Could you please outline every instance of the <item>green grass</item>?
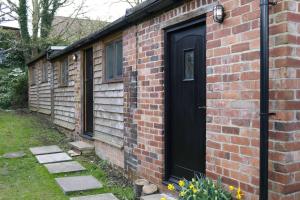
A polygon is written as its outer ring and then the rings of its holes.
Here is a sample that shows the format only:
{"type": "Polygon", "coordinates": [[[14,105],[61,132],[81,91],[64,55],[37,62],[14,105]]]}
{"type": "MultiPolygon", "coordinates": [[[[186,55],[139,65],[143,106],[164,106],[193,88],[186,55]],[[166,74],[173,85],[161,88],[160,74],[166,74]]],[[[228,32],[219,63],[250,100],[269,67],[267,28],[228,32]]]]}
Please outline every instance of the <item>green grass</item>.
{"type": "Polygon", "coordinates": [[[69,199],[69,197],[83,195],[105,193],[110,192],[114,194],[121,200],[129,200],[134,199],[133,191],[131,187],[125,185],[117,184],[118,180],[114,180],[100,167],[105,163],[94,156],[88,157],[80,157],[75,159],[87,168],[87,171],[78,173],[73,173],[54,175],[49,174],[45,167],[37,162],[33,155],[29,151],[29,147],[45,145],[56,144],[65,149],[68,140],[48,123],[31,114],[17,114],[14,112],[5,112],[0,110],[0,155],[10,152],[23,151],[27,154],[24,158],[10,159],[0,158],[0,200],[9,200],[13,199],[20,200],[62,200],[69,199]],[[98,190],[78,193],[73,193],[68,195],[64,195],[60,188],[55,182],[54,178],[57,177],[69,176],[71,175],[93,175],[104,184],[104,187],[98,190]]]}

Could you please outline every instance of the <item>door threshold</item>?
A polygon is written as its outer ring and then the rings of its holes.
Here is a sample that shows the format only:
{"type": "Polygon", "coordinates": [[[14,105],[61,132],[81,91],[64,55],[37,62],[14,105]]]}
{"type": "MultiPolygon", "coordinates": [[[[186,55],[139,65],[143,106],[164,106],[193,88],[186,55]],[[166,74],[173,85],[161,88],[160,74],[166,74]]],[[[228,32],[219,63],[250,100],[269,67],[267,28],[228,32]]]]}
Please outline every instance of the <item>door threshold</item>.
{"type": "Polygon", "coordinates": [[[92,138],[94,137],[89,135],[83,134],[78,135],[83,138],[88,140],[93,141],[96,139],[92,138]]]}

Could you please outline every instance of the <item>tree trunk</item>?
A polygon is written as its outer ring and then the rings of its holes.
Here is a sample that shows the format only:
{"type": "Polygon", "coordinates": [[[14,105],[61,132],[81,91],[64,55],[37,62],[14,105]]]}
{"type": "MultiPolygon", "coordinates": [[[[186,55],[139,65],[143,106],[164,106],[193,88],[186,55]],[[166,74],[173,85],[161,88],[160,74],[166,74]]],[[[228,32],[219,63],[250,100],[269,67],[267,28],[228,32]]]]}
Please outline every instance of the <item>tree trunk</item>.
{"type": "Polygon", "coordinates": [[[33,11],[32,12],[32,39],[34,43],[37,40],[39,28],[40,14],[40,9],[39,0],[32,0],[33,11]]]}

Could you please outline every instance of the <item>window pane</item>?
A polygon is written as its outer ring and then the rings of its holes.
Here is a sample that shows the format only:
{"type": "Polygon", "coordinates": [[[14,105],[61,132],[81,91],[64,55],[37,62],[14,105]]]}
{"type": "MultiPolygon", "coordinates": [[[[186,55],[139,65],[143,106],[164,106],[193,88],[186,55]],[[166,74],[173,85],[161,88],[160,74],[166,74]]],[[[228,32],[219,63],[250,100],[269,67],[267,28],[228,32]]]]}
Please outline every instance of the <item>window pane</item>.
{"type": "Polygon", "coordinates": [[[68,59],[65,59],[64,64],[64,85],[67,85],[68,83],[68,59]]]}
{"type": "Polygon", "coordinates": [[[122,44],[122,41],[118,41],[117,43],[116,41],[116,76],[118,77],[122,76],[123,60],[122,44]]]}
{"type": "Polygon", "coordinates": [[[64,60],[63,61],[61,65],[60,75],[61,81],[61,85],[65,86],[68,85],[68,60],[66,59],[64,60]]]}
{"type": "Polygon", "coordinates": [[[188,51],[185,51],[184,54],[184,79],[187,80],[193,80],[194,78],[194,51],[192,50],[188,51]]]}
{"type": "Polygon", "coordinates": [[[110,44],[110,45],[106,47],[106,63],[105,61],[106,67],[106,79],[108,79],[108,80],[113,78],[113,74],[114,62],[114,53],[113,55],[114,48],[113,44],[110,44]]]}

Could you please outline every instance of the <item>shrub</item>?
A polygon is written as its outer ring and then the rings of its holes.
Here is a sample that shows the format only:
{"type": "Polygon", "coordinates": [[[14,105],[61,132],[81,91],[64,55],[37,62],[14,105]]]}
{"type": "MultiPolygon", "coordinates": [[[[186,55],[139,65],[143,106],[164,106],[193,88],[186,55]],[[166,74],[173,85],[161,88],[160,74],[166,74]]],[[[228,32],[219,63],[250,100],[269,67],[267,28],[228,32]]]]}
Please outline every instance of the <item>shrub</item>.
{"type": "MultiPolygon", "coordinates": [[[[235,194],[233,194],[224,189],[222,185],[220,177],[216,183],[212,180],[206,177],[200,176],[196,176],[196,178],[193,178],[192,181],[185,180],[181,180],[178,182],[179,188],[180,186],[179,193],[179,200],[233,200],[232,195],[236,198],[236,199],[241,200],[243,195],[239,187],[238,189],[237,189],[232,186],[229,187],[229,189],[232,193],[235,192],[235,194]]],[[[169,190],[175,190],[175,186],[173,184],[169,184],[168,187],[169,190]]],[[[167,200],[166,198],[162,198],[162,200],[167,200]]]]}
{"type": "Polygon", "coordinates": [[[6,109],[12,107],[18,108],[20,107],[24,107],[27,105],[27,101],[28,93],[27,95],[28,88],[27,73],[23,71],[19,68],[16,68],[12,70],[6,69],[1,69],[0,72],[0,108],[6,109]]]}

